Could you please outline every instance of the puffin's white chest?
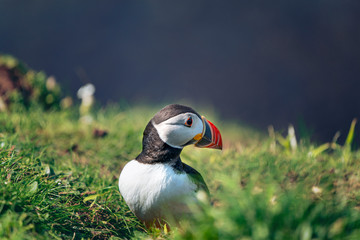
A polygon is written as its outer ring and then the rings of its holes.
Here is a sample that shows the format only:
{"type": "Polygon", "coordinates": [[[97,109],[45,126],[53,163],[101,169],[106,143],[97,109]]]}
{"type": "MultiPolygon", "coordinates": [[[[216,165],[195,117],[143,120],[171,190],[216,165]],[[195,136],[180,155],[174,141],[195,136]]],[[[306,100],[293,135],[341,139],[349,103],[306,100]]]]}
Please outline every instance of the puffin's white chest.
{"type": "Polygon", "coordinates": [[[120,175],[119,182],[119,187],[121,194],[128,205],[138,218],[144,221],[150,221],[156,218],[162,217],[165,209],[176,215],[176,211],[181,211],[181,209],[184,205],[184,201],[189,197],[195,197],[196,185],[188,178],[187,174],[175,172],[173,168],[167,164],[160,163],[158,164],[144,164],[132,159],[126,166],[125,166],[120,175]]]}

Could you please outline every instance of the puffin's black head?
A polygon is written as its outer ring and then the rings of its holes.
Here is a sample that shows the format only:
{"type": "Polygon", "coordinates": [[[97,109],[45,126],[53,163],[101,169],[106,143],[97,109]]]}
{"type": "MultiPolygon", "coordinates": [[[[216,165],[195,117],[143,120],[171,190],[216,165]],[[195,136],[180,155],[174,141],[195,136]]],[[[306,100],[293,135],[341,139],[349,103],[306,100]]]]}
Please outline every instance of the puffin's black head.
{"type": "Polygon", "coordinates": [[[199,115],[196,111],[189,107],[177,104],[172,104],[165,107],[155,114],[155,115],[150,122],[154,129],[157,133],[161,141],[174,148],[182,149],[186,145],[194,144],[198,147],[204,147],[222,149],[222,144],[221,135],[218,129],[209,121],[199,115]]]}
{"type": "Polygon", "coordinates": [[[195,111],[191,108],[186,106],[176,104],[172,104],[165,107],[155,114],[146,127],[143,136],[143,151],[137,158],[138,160],[146,162],[165,162],[178,157],[183,147],[187,145],[193,144],[197,147],[211,148],[218,149],[222,149],[222,141],[220,132],[211,122],[202,117],[195,111]]]}

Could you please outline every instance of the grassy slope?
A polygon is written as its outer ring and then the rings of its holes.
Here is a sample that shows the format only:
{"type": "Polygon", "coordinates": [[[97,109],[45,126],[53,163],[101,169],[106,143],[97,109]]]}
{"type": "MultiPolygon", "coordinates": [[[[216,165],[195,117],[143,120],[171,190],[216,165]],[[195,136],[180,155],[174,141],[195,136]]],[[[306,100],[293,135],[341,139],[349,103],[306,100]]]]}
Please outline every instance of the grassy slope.
{"type": "MultiPolygon", "coordinates": [[[[94,124],[87,125],[78,122],[77,108],[55,112],[46,112],[36,109],[26,112],[0,113],[0,181],[0,239],[34,239],[63,238],[67,239],[96,238],[141,238],[149,236],[167,239],[169,235],[155,231],[146,232],[129,210],[118,192],[117,181],[122,166],[140,152],[143,128],[157,109],[141,107],[122,109],[116,106],[96,111],[94,124]],[[106,129],[109,133],[105,138],[94,138],[92,132],[94,128],[106,129]]],[[[193,219],[184,220],[182,229],[170,232],[170,238],[185,239],[285,239],[343,239],[347,238],[360,239],[360,205],[359,152],[352,152],[346,147],[337,146],[332,150],[323,152],[309,144],[300,144],[296,150],[292,151],[284,144],[274,146],[274,141],[251,130],[208,117],[220,127],[225,144],[225,151],[217,151],[187,147],[182,154],[183,161],[198,169],[203,175],[212,193],[214,205],[195,215],[193,219]],[[309,151],[314,153],[311,157],[309,151]]]]}

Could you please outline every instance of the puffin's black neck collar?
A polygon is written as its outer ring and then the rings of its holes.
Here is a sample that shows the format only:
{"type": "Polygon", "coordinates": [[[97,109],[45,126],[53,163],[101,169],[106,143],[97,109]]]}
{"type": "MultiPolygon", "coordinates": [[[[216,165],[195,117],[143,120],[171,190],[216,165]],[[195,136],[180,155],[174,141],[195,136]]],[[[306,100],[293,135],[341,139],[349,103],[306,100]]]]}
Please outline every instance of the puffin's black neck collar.
{"type": "Polygon", "coordinates": [[[170,146],[161,140],[156,130],[151,121],[150,121],[146,127],[143,134],[143,142],[142,140],[143,149],[141,153],[136,157],[136,160],[142,163],[150,164],[161,163],[171,163],[177,165],[181,163],[180,156],[182,149],[175,148],[170,146]]]}

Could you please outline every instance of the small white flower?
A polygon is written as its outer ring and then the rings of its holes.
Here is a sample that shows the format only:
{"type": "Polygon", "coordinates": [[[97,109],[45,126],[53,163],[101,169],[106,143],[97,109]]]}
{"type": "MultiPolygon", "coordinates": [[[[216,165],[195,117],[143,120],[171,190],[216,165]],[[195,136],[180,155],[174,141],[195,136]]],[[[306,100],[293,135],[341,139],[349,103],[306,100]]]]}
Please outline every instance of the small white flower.
{"type": "Polygon", "coordinates": [[[80,88],[77,93],[78,98],[81,99],[87,98],[91,96],[95,93],[95,86],[92,84],[89,83],[81,87],[80,88]]]}
{"type": "Polygon", "coordinates": [[[89,114],[91,107],[92,106],[94,102],[94,98],[93,95],[95,92],[95,86],[92,84],[86,84],[79,89],[77,93],[78,98],[82,99],[81,100],[80,110],[80,114],[81,116],[85,116],[88,114],[89,114]]]}
{"type": "Polygon", "coordinates": [[[321,194],[322,193],[322,189],[316,186],[313,186],[312,188],[312,192],[316,194],[321,194]]]}

